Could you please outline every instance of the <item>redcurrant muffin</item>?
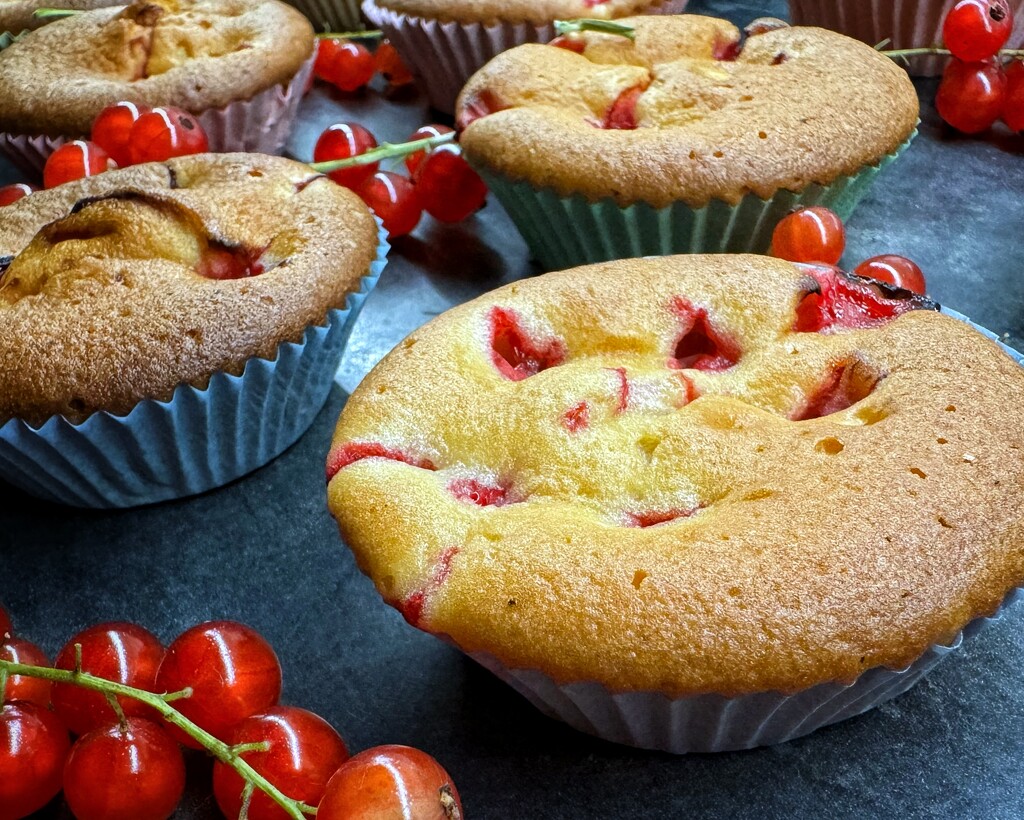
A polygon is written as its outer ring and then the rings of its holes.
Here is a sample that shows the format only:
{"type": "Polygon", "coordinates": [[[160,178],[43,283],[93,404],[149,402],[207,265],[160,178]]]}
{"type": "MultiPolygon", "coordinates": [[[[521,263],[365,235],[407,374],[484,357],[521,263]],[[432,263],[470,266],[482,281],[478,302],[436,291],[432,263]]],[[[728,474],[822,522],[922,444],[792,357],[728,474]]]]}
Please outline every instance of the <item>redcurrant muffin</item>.
{"type": "Polygon", "coordinates": [[[363,11],[373,25],[384,30],[429,97],[432,106],[446,113],[453,112],[457,95],[468,78],[497,54],[524,43],[547,43],[556,36],[554,21],[579,18],[611,19],[640,14],[674,14],[683,11],[688,0],[364,0],[363,11]]]}
{"type": "Polygon", "coordinates": [[[130,6],[89,11],[46,25],[0,53],[0,145],[24,165],[40,168],[57,143],[87,135],[98,112],[120,99],[152,106],[171,105],[195,114],[207,132],[212,151],[244,150],[278,154],[287,138],[311,67],[315,41],[311,25],[297,10],[276,0],[138,0],[130,6]]]}
{"type": "Polygon", "coordinates": [[[825,204],[847,219],[879,171],[916,133],[919,100],[906,72],[861,42],[820,29],[784,27],[749,37],[741,48],[739,31],[728,21],[692,15],[658,18],[635,17],[619,21],[633,30],[635,38],[592,32],[579,33],[560,45],[525,45],[499,55],[469,80],[457,103],[466,158],[482,172],[545,269],[622,257],[684,252],[768,250],[772,228],[785,213],[799,205],[825,204]]]}
{"type": "Polygon", "coordinates": [[[39,9],[52,9],[80,11],[113,6],[124,5],[116,0],[52,0],[0,0],[0,32],[16,33],[37,28],[56,19],[51,17],[36,17],[35,12],[39,9]]]}
{"type": "Polygon", "coordinates": [[[722,255],[632,259],[551,274],[503,287],[442,315],[408,337],[369,374],[342,410],[327,464],[329,504],[344,539],[385,600],[419,628],[447,639],[503,676],[546,711],[607,739],[676,751],[712,751],[774,743],[858,713],[910,687],[967,629],[971,635],[1024,580],[1023,429],[1024,370],[991,341],[924,298],[823,267],[800,266],[767,257],[722,255]]]}
{"type": "Polygon", "coordinates": [[[348,331],[351,309],[361,304],[369,276],[379,274],[378,228],[374,217],[356,196],[297,162],[256,154],[207,154],[109,172],[31,195],[0,210],[0,476],[45,497],[90,506],[124,506],[199,492],[229,481],[273,458],[304,431],[327,398],[348,331]]]}

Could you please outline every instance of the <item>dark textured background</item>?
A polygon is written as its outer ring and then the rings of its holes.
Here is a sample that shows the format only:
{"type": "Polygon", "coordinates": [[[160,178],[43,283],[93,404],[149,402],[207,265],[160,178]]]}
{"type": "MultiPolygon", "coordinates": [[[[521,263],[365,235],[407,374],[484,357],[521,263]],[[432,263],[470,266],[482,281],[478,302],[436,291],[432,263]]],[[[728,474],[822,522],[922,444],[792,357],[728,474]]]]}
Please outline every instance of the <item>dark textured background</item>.
{"type": "MultiPolygon", "coordinates": [[[[7,489],[0,500],[0,596],[21,632],[54,653],[72,632],[103,619],[129,619],[145,624],[167,641],[196,621],[223,617],[244,620],[261,630],[277,648],[285,671],[285,701],[318,711],[338,727],[354,750],[389,741],[423,747],[443,761],[461,789],[469,818],[796,817],[1014,817],[1024,815],[1024,720],[1022,612],[1011,613],[908,694],[873,712],[781,747],[738,754],[678,758],[617,747],[588,738],[542,717],[517,695],[447,646],[406,626],[357,571],[325,509],[322,463],[344,394],[339,388],[308,434],[276,462],[236,484],[192,500],[121,513],[85,513],[39,503],[7,489]]],[[[848,264],[887,250],[911,255],[926,269],[933,296],[1003,334],[1017,347],[1024,339],[1024,288],[1018,254],[1024,223],[1024,145],[1007,137],[952,138],[940,127],[931,104],[935,82],[924,82],[922,136],[886,174],[849,224],[848,264]]],[[[397,242],[386,276],[366,304],[342,368],[341,383],[348,389],[405,334],[447,307],[528,272],[524,245],[495,203],[464,225],[445,229],[427,220],[414,237],[397,242]]],[[[333,121],[350,117],[368,123],[380,139],[400,140],[430,117],[416,100],[380,102],[378,95],[345,101],[318,88],[306,102],[291,150],[307,160],[317,133],[333,121]]],[[[195,755],[189,793],[177,817],[217,817],[207,783],[209,763],[195,755]]],[[[727,15],[741,25],[756,15],[784,13],[780,3],[694,0],[690,9],[727,15]]],[[[0,165],[0,183],[17,179],[8,167],[0,165]]],[[[67,816],[57,807],[45,817],[67,816]]]]}

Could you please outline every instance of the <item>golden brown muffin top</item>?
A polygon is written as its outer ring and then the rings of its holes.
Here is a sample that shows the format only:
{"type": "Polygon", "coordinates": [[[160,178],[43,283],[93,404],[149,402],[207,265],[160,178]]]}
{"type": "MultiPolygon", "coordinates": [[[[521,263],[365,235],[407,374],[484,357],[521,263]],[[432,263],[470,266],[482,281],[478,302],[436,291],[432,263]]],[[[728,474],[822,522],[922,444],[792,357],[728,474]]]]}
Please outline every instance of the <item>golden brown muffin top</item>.
{"type": "Polygon", "coordinates": [[[16,133],[74,137],[88,135],[93,119],[105,106],[123,99],[152,106],[171,105],[196,113],[253,97],[262,90],[290,81],[313,52],[315,35],[307,19],[295,9],[276,0],[139,0],[131,6],[85,12],[47,25],[0,52],[0,130],[16,133]]]}
{"type": "Polygon", "coordinates": [[[864,43],[821,29],[789,27],[750,37],[734,59],[715,59],[735,56],[740,33],[727,21],[690,15],[639,17],[619,21],[635,28],[635,39],[589,32],[577,36],[584,52],[532,43],[501,53],[470,79],[457,102],[457,118],[466,128],[461,140],[468,158],[485,168],[565,196],[579,193],[593,201],[610,197],[623,206],[642,200],[658,208],[679,200],[698,208],[717,198],[734,204],[749,192],[768,199],[781,189],[800,191],[812,183],[827,184],[882,160],[910,137],[918,120],[918,97],[905,71],[864,43]]]}
{"type": "Polygon", "coordinates": [[[56,413],[77,421],[100,409],[123,415],[144,397],[167,401],[180,383],[203,387],[216,371],[239,374],[250,357],[272,358],[280,342],[301,340],[308,325],[323,323],[329,309],[343,307],[376,256],[377,230],[373,216],[356,196],[297,162],[256,154],[205,154],[111,172],[30,195],[0,212],[0,422],[15,416],[37,425],[56,413]]]}
{"type": "Polygon", "coordinates": [[[116,0],[51,0],[4,0],[0,0],[0,32],[19,33],[23,31],[38,28],[52,21],[56,18],[36,17],[34,13],[37,9],[87,10],[106,7],[124,5],[116,0]]]}
{"type": "Polygon", "coordinates": [[[448,22],[492,24],[498,22],[528,22],[540,25],[559,19],[590,18],[605,19],[617,18],[640,13],[649,8],[660,4],[664,0],[375,0],[379,6],[404,14],[448,22]]]}
{"type": "Polygon", "coordinates": [[[449,636],[466,651],[492,653],[508,668],[538,669],[561,682],[597,681],[614,690],[662,691],[670,695],[795,691],[825,681],[851,681],[869,667],[908,665],[933,643],[951,640],[971,619],[992,613],[1024,576],[1024,428],[1020,425],[1024,370],[969,325],[930,310],[924,299],[894,298],[836,272],[755,256],[681,256],[626,260],[551,274],[506,286],[442,315],[408,337],[375,368],[349,399],[338,423],[328,464],[329,503],[343,537],[384,598],[422,629],[449,636]]]}

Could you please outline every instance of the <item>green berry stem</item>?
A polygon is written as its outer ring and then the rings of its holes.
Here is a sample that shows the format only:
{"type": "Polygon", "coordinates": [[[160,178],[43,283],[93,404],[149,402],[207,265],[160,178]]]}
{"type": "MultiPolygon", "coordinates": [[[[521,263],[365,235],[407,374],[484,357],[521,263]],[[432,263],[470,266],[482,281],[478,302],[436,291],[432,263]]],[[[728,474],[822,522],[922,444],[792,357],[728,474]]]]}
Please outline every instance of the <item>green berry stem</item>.
{"type": "Polygon", "coordinates": [[[380,30],[366,30],[364,31],[336,32],[323,32],[316,35],[316,39],[336,39],[357,40],[364,39],[371,40],[382,39],[384,36],[384,32],[380,30]]]}
{"type": "Polygon", "coordinates": [[[43,7],[36,9],[33,13],[34,17],[42,19],[56,19],[78,15],[82,13],[81,10],[43,7]]]}
{"type": "Polygon", "coordinates": [[[371,163],[391,158],[401,158],[421,150],[428,150],[440,145],[454,141],[457,137],[454,132],[402,143],[384,143],[376,148],[359,155],[342,159],[309,164],[314,171],[321,173],[326,173],[371,163]]]}
{"type": "Polygon", "coordinates": [[[110,697],[123,696],[142,702],[156,711],[169,723],[177,727],[200,744],[218,760],[232,767],[246,783],[266,794],[294,820],[306,820],[306,815],[315,813],[315,808],[288,797],[252,768],[240,755],[244,752],[267,748],[261,744],[245,744],[233,747],[220,740],[194,723],[169,704],[173,701],[192,696],[190,688],[178,692],[163,694],[153,693],[101,678],[80,670],[67,670],[29,665],[0,659],[0,675],[20,675],[47,680],[56,683],[75,685],[101,693],[110,697]]]}
{"type": "Polygon", "coordinates": [[[631,40],[635,40],[635,29],[627,25],[608,20],[585,18],[570,20],[555,20],[554,26],[559,35],[564,35],[579,32],[590,31],[621,36],[631,40]]]}
{"type": "MultiPolygon", "coordinates": [[[[878,49],[881,53],[893,59],[905,59],[918,56],[953,56],[949,50],[935,46],[933,47],[922,47],[903,49],[888,50],[881,48],[878,49]]],[[[1024,58],[1024,49],[1005,49],[998,52],[997,56],[1008,58],[1024,58]]]]}

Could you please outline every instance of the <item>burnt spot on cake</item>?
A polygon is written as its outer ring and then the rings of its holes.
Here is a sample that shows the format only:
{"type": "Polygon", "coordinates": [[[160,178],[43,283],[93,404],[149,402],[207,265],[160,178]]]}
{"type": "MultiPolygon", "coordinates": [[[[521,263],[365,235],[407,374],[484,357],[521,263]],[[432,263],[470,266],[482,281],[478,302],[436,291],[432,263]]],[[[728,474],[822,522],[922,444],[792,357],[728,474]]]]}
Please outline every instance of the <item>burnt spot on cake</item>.
{"type": "Polygon", "coordinates": [[[781,52],[776,54],[771,63],[772,66],[778,66],[783,64],[789,59],[787,54],[781,52]]]}
{"type": "Polygon", "coordinates": [[[358,461],[374,458],[386,459],[401,462],[422,469],[433,471],[437,469],[432,461],[426,458],[421,458],[394,448],[388,447],[378,442],[350,442],[331,450],[329,455],[326,468],[326,475],[328,482],[341,470],[358,461]]]}
{"type": "Polygon", "coordinates": [[[862,401],[872,394],[885,375],[875,372],[858,360],[837,364],[810,394],[795,408],[789,417],[794,421],[804,421],[820,418],[843,411],[862,401]]]}
{"type": "Polygon", "coordinates": [[[446,549],[437,557],[429,579],[422,587],[412,593],[399,603],[397,607],[407,622],[413,626],[419,626],[423,617],[424,609],[430,598],[447,580],[451,573],[453,560],[460,553],[460,548],[452,546],[446,549]]]}
{"type": "Polygon", "coordinates": [[[668,363],[670,367],[677,369],[693,369],[711,372],[719,372],[730,368],[737,364],[741,355],[740,347],[725,334],[715,327],[709,319],[705,309],[694,305],[688,300],[682,297],[675,297],[671,304],[671,309],[681,321],[683,329],[674,346],[674,350],[668,363]]]}
{"type": "Polygon", "coordinates": [[[473,478],[457,478],[449,482],[447,486],[448,491],[458,500],[483,507],[492,506],[503,506],[511,502],[508,496],[508,488],[496,482],[490,483],[473,478]]]}
{"type": "Polygon", "coordinates": [[[500,373],[508,380],[521,381],[549,368],[562,364],[566,356],[565,345],[558,338],[539,341],[532,339],[522,327],[517,313],[509,309],[494,307],[489,314],[490,332],[491,360],[500,373]]]}
{"type": "Polygon", "coordinates": [[[560,419],[563,427],[571,433],[576,433],[589,427],[589,405],[587,401],[582,401],[565,411],[560,419]]]}

